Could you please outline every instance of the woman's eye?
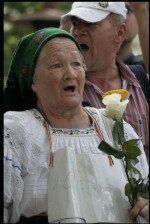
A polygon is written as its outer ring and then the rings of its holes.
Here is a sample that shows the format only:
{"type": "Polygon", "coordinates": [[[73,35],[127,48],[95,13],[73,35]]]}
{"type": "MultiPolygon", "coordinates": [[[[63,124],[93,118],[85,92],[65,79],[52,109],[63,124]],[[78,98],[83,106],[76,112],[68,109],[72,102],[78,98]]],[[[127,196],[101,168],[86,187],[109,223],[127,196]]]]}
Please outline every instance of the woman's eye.
{"type": "Polygon", "coordinates": [[[78,62],[74,62],[75,67],[76,66],[80,66],[81,64],[78,62]]]}
{"type": "Polygon", "coordinates": [[[54,63],[53,68],[60,68],[60,64],[55,64],[54,63]]]}

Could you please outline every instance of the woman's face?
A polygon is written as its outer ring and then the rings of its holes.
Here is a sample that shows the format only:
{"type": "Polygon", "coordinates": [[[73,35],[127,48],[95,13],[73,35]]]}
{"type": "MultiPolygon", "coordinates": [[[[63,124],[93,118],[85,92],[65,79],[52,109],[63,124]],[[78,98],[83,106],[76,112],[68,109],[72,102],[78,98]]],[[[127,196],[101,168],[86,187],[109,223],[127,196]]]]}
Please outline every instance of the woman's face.
{"type": "Polygon", "coordinates": [[[71,39],[67,38],[57,37],[47,42],[42,49],[38,59],[33,80],[32,89],[36,93],[37,97],[38,105],[43,108],[60,109],[66,108],[64,109],[71,108],[75,107],[81,104],[83,91],[84,87],[85,77],[85,73],[82,64],[80,55],[76,45],[71,39]]]}

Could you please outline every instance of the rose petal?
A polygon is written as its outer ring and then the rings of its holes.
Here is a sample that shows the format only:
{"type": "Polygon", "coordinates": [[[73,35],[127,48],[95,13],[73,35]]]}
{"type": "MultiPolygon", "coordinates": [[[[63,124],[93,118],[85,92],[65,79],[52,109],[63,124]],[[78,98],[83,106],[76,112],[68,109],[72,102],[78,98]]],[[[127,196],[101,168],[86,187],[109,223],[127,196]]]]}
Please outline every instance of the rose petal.
{"type": "Polygon", "coordinates": [[[113,103],[120,102],[121,98],[121,95],[117,93],[114,93],[110,95],[106,95],[103,99],[102,102],[106,105],[111,104],[109,103],[113,103]]]}
{"type": "Polygon", "coordinates": [[[127,99],[123,101],[119,101],[121,100],[121,95],[117,93],[114,93],[110,95],[106,95],[103,99],[103,103],[106,105],[105,114],[106,116],[113,119],[118,119],[122,117],[126,108],[127,104],[128,104],[129,100],[127,99]]]}

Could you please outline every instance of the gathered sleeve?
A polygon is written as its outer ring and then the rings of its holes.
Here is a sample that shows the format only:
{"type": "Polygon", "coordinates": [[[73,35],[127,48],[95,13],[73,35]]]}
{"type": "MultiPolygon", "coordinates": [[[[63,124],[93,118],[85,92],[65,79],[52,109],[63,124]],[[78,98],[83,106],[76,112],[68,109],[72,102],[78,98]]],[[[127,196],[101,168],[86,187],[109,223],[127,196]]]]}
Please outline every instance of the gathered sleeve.
{"type": "Polygon", "coordinates": [[[10,218],[11,218],[11,222],[15,222],[19,221],[20,215],[19,207],[22,197],[23,192],[24,184],[22,176],[22,164],[20,156],[17,152],[19,151],[17,149],[18,145],[16,141],[15,143],[15,139],[12,130],[8,128],[8,127],[4,125],[4,223],[9,223],[10,218]]]}

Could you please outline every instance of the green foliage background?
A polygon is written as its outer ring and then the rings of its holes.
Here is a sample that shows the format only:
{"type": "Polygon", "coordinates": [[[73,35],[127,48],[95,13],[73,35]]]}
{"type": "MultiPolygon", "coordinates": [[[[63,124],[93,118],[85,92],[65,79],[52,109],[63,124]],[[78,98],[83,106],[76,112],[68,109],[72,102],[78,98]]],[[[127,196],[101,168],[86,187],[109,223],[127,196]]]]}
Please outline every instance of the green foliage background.
{"type": "MultiPolygon", "coordinates": [[[[43,9],[44,2],[4,2],[3,6],[4,18],[4,87],[5,85],[6,79],[10,64],[13,53],[21,37],[35,31],[37,27],[35,27],[30,24],[18,24],[10,22],[9,20],[11,17],[15,17],[19,16],[23,14],[30,15],[39,11],[43,9]]],[[[65,13],[69,11],[71,7],[72,3],[73,2],[57,2],[57,8],[65,13]]]]}
{"type": "MultiPolygon", "coordinates": [[[[27,25],[15,23],[10,22],[9,19],[11,17],[15,17],[23,14],[30,15],[39,11],[43,9],[44,2],[5,2],[3,3],[4,29],[4,87],[5,85],[6,79],[12,55],[21,37],[35,31],[36,29],[35,27],[30,24],[25,24],[27,25]]],[[[54,2],[57,4],[57,8],[65,13],[69,11],[71,7],[72,3],[73,2],[54,2]]],[[[136,55],[141,53],[141,48],[140,48],[138,36],[137,36],[133,42],[133,49],[136,55]]]]}

